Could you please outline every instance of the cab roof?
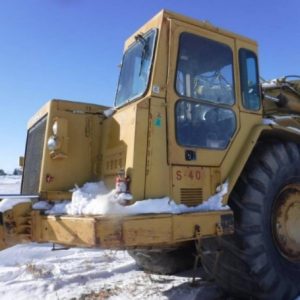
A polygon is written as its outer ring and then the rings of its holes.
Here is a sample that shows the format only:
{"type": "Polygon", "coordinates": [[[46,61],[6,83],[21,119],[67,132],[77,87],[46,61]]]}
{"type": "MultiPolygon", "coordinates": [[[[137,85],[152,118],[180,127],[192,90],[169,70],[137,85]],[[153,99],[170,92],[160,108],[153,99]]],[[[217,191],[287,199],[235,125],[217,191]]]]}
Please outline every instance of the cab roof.
{"type": "Polygon", "coordinates": [[[154,27],[159,28],[164,26],[164,20],[177,20],[187,24],[193,25],[225,36],[235,39],[241,40],[251,44],[257,48],[257,43],[253,40],[244,36],[222,29],[211,24],[210,22],[206,21],[197,20],[186,16],[163,9],[141,27],[125,41],[125,49],[127,49],[129,45],[133,43],[137,34],[144,33],[154,27]]]}

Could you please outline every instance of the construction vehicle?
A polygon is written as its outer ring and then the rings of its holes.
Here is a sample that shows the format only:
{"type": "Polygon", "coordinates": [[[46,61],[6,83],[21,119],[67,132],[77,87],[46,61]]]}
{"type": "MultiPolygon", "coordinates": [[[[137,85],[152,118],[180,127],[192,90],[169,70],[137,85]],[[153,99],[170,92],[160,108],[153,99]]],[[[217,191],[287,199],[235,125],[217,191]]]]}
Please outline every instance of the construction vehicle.
{"type": "Polygon", "coordinates": [[[1,249],[25,241],[50,242],[73,246],[97,247],[128,250],[142,268],[163,273],[171,273],[191,264],[191,257],[201,258],[202,266],[225,290],[240,298],[269,299],[293,299],[300,291],[300,117],[300,79],[287,77],[260,84],[257,55],[257,44],[252,40],[216,27],[206,22],[201,22],[167,11],[161,11],[126,41],[114,108],[108,114],[105,106],[61,100],[52,100],[36,113],[29,122],[22,185],[22,196],[32,201],[15,205],[1,214],[0,243],[1,249]],[[196,207],[207,202],[215,194],[218,187],[227,184],[228,188],[222,199],[225,209],[176,213],[157,213],[130,215],[49,215],[42,209],[32,209],[32,204],[40,199],[53,203],[73,197],[70,191],[75,184],[103,180],[107,187],[113,189],[117,179],[134,198],[127,205],[146,199],[167,197],[186,207],[196,207]]]}

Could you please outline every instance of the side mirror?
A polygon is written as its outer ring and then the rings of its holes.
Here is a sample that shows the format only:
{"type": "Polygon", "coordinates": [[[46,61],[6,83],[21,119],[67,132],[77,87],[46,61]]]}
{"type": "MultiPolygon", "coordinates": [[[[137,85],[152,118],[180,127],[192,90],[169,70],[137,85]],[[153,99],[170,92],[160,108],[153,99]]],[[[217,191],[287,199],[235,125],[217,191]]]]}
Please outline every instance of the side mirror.
{"type": "Polygon", "coordinates": [[[24,166],[24,156],[20,156],[19,159],[19,166],[23,168],[24,166]]]}

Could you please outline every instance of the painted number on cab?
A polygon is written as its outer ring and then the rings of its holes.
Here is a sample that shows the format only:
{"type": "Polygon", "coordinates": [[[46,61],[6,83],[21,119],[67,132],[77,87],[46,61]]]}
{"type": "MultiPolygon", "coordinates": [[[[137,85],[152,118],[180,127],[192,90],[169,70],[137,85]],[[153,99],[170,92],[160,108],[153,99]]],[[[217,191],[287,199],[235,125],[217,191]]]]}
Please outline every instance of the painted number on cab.
{"type": "Polygon", "coordinates": [[[176,180],[179,181],[180,181],[184,179],[188,179],[194,181],[200,181],[202,176],[201,171],[199,170],[186,170],[188,171],[177,170],[176,173],[176,180]]]}

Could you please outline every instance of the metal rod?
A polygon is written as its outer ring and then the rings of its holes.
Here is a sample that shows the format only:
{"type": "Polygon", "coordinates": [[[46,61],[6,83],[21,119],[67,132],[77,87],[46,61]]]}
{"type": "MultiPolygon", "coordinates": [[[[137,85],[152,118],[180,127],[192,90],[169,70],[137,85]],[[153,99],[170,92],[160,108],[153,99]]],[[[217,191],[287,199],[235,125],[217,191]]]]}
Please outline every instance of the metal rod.
{"type": "Polygon", "coordinates": [[[57,251],[64,250],[68,250],[71,248],[67,247],[61,246],[58,248],[55,246],[58,245],[54,243],[53,242],[51,251],[57,251]]]}
{"type": "Polygon", "coordinates": [[[3,198],[8,199],[38,199],[39,197],[39,195],[30,195],[14,194],[0,194],[0,199],[5,199],[3,198]]]}
{"type": "Polygon", "coordinates": [[[277,98],[266,94],[264,94],[264,98],[273,102],[279,103],[281,101],[277,98]]]}

